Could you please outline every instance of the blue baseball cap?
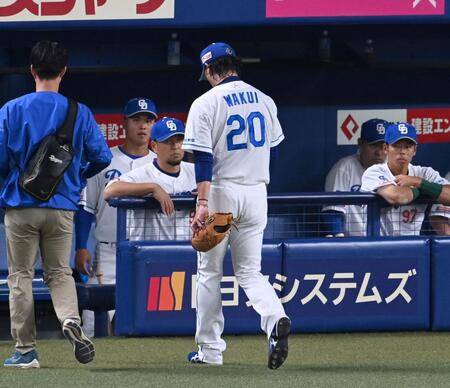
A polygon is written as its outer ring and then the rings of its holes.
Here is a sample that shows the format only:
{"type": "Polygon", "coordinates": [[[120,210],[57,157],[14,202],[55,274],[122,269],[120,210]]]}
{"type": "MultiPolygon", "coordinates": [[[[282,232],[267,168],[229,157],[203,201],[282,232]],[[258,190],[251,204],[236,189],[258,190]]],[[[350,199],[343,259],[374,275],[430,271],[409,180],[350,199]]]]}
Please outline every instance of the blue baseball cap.
{"type": "Polygon", "coordinates": [[[236,53],[234,49],[229,45],[225,43],[221,42],[217,42],[211,44],[204,49],[202,51],[200,55],[200,59],[202,66],[202,72],[199,81],[206,80],[204,73],[206,66],[210,64],[219,58],[229,56],[236,57],[236,53]]]}
{"type": "Polygon", "coordinates": [[[373,144],[379,142],[385,142],[385,137],[386,129],[389,124],[387,121],[380,119],[376,118],[364,122],[361,128],[360,139],[370,144],[373,144]]]}
{"type": "Polygon", "coordinates": [[[128,118],[137,114],[142,113],[147,113],[154,116],[156,120],[157,116],[156,104],[151,100],[146,98],[133,98],[128,101],[125,107],[123,112],[124,116],[128,118]]]}
{"type": "Polygon", "coordinates": [[[395,123],[390,123],[386,130],[385,141],[388,144],[393,144],[402,139],[408,139],[412,141],[416,144],[418,144],[417,140],[417,136],[415,127],[405,122],[399,122],[395,123]]]}
{"type": "Polygon", "coordinates": [[[185,130],[184,125],[182,121],[178,119],[169,117],[164,117],[164,118],[156,122],[152,128],[151,133],[151,139],[157,142],[161,142],[166,140],[173,136],[178,135],[185,135],[185,130]]]}

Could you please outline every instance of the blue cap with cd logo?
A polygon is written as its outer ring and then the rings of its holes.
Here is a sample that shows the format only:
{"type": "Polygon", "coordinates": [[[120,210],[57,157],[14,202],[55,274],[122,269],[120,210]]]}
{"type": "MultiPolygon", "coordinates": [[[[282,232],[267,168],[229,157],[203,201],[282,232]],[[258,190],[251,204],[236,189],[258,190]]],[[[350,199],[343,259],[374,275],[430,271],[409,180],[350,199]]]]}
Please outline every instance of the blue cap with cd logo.
{"type": "Polygon", "coordinates": [[[393,144],[402,139],[408,139],[412,141],[416,144],[418,144],[416,130],[414,126],[408,123],[404,122],[400,122],[396,123],[392,123],[387,127],[386,131],[385,140],[387,144],[393,144]]]}
{"type": "Polygon", "coordinates": [[[386,129],[389,123],[387,121],[380,119],[377,118],[366,121],[362,124],[360,138],[367,143],[372,144],[379,142],[385,142],[385,137],[386,129]]]}
{"type": "Polygon", "coordinates": [[[155,103],[151,100],[147,98],[133,98],[128,101],[125,107],[123,112],[124,116],[128,118],[137,114],[142,113],[147,113],[154,116],[155,120],[158,117],[155,103]]]}
{"type": "Polygon", "coordinates": [[[182,121],[178,119],[169,117],[164,117],[164,118],[156,122],[152,128],[151,133],[151,139],[157,142],[161,142],[166,140],[173,136],[178,135],[185,135],[185,130],[184,125],[182,121]]]}

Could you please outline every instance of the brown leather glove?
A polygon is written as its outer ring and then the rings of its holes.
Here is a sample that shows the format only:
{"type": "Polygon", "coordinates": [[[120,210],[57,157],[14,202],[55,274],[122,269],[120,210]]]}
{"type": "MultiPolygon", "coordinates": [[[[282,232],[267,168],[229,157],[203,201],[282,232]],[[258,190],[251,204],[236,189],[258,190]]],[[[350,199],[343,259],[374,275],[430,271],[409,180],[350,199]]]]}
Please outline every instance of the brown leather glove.
{"type": "Polygon", "coordinates": [[[195,250],[203,252],[207,252],[219,244],[228,234],[233,222],[233,217],[232,213],[212,213],[205,221],[205,228],[200,230],[193,235],[191,243],[195,250]]]}

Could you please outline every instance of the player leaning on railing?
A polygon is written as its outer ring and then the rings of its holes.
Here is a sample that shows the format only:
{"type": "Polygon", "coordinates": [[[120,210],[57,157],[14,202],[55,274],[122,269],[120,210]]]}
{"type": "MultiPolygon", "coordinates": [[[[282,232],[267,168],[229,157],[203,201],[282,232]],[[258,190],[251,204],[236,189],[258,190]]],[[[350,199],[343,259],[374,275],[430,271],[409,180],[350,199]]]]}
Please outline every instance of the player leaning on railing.
{"type": "Polygon", "coordinates": [[[155,123],[152,129],[151,140],[152,148],[158,156],[154,160],[119,177],[109,182],[104,191],[104,198],[108,199],[117,196],[152,196],[161,204],[161,211],[149,210],[134,210],[128,221],[130,240],[158,240],[163,239],[176,240],[189,238],[190,233],[189,226],[189,209],[176,209],[170,196],[195,191],[195,174],[193,165],[183,161],[184,153],[182,146],[184,138],[184,124],[179,120],[174,118],[166,117],[155,123]]]}
{"type": "MultiPolygon", "coordinates": [[[[375,118],[364,122],[361,127],[361,133],[358,142],[358,150],[357,154],[350,155],[343,158],[336,162],[327,175],[325,183],[325,192],[359,192],[361,187],[361,180],[365,170],[375,164],[384,162],[386,158],[386,153],[384,145],[385,132],[388,122],[382,119],[375,118]]],[[[326,237],[361,236],[365,236],[367,228],[367,216],[365,207],[357,204],[351,205],[329,205],[324,207],[321,217],[326,237]]]]}
{"type": "MultiPolygon", "coordinates": [[[[450,205],[450,183],[436,171],[429,167],[416,166],[410,163],[417,152],[417,142],[416,129],[410,124],[400,122],[391,124],[386,128],[385,147],[387,154],[387,163],[377,164],[367,169],[363,175],[361,191],[368,191],[375,192],[393,206],[383,210],[381,217],[381,229],[382,235],[419,235],[427,205],[411,204],[419,196],[429,198],[443,205],[450,205]]],[[[430,214],[430,221],[438,233],[443,231],[438,227],[448,223],[449,214],[441,210],[438,205],[434,205],[430,214]]]]}

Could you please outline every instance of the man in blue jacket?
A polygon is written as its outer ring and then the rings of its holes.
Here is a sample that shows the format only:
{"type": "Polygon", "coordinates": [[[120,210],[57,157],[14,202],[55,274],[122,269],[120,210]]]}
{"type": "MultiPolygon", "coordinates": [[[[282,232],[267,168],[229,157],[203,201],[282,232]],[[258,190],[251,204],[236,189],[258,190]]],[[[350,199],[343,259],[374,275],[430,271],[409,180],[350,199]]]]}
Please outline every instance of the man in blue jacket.
{"type": "Polygon", "coordinates": [[[40,41],[31,49],[31,72],[36,84],[36,91],[8,102],[0,109],[0,177],[3,181],[0,197],[0,206],[6,208],[5,223],[9,277],[11,334],[16,343],[13,355],[4,362],[4,367],[36,368],[40,367],[36,347],[36,334],[32,282],[38,249],[40,250],[45,281],[49,288],[56,314],[62,325],[64,335],[73,345],[76,359],[82,363],[88,363],[95,357],[94,345],[84,334],[81,328],[75,284],[69,264],[72,239],[73,217],[78,208],[80,193],[87,179],[105,168],[111,162],[111,154],[90,110],[84,104],[78,104],[78,111],[73,130],[74,157],[55,193],[48,201],[39,201],[19,187],[19,177],[44,137],[55,132],[63,123],[68,111],[68,99],[58,92],[61,81],[67,69],[68,56],[66,51],[58,42],[40,41]]]}

